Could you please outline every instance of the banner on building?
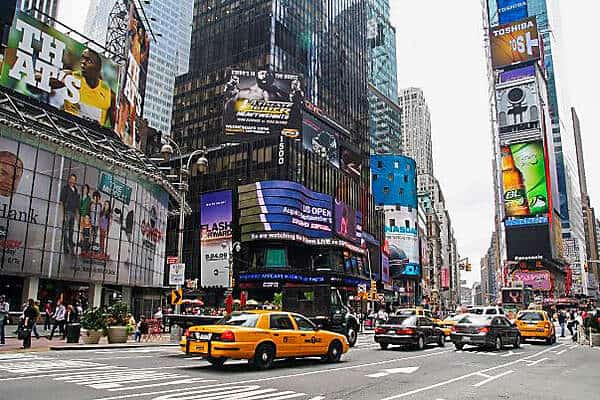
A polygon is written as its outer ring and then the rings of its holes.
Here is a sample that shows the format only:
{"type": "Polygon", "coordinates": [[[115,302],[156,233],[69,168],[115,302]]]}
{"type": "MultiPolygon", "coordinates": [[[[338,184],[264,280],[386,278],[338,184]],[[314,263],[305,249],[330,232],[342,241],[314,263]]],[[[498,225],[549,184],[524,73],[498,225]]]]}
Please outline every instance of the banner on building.
{"type": "Polygon", "coordinates": [[[306,113],[303,118],[302,133],[302,140],[304,149],[311,151],[330,163],[338,169],[340,166],[340,146],[337,132],[327,124],[318,119],[306,113]]]}
{"type": "Polygon", "coordinates": [[[10,31],[0,74],[0,85],[66,112],[79,117],[94,121],[104,128],[114,128],[116,119],[116,95],[118,87],[119,69],[117,65],[93,49],[69,37],[46,24],[21,11],[17,11],[10,31]]]}
{"type": "Polygon", "coordinates": [[[304,94],[302,90],[302,76],[297,74],[278,73],[266,70],[249,71],[245,70],[231,70],[229,80],[224,89],[224,95],[225,99],[223,116],[225,128],[225,135],[235,136],[280,134],[292,138],[299,138],[302,131],[302,107],[304,99],[304,94]]]}
{"type": "Polygon", "coordinates": [[[549,271],[534,271],[518,270],[513,273],[513,282],[523,282],[524,287],[528,287],[534,290],[538,290],[547,291],[551,290],[551,277],[549,271]]]}
{"type": "Polygon", "coordinates": [[[540,122],[541,114],[538,85],[534,80],[520,85],[500,88],[496,89],[496,100],[498,116],[499,132],[502,135],[519,132],[535,130],[541,131],[540,122]]]}
{"type": "Polygon", "coordinates": [[[363,162],[363,158],[356,152],[352,150],[347,146],[341,145],[340,148],[340,153],[339,162],[341,170],[354,177],[360,178],[362,174],[363,162]]]}
{"type": "Polygon", "coordinates": [[[523,20],[490,28],[490,39],[491,45],[492,65],[494,69],[498,69],[516,64],[537,60],[541,58],[541,40],[539,37],[536,19],[534,16],[523,20]]]}
{"type": "Polygon", "coordinates": [[[417,210],[407,207],[384,207],[385,219],[385,235],[388,242],[390,255],[389,257],[390,273],[393,278],[404,277],[419,277],[421,273],[419,253],[420,253],[417,223],[417,210]]]}
{"type": "Polygon", "coordinates": [[[229,287],[230,262],[232,243],[232,223],[233,213],[232,190],[225,190],[216,192],[206,193],[201,195],[200,204],[200,235],[201,257],[201,287],[229,287]]]}
{"type": "Polygon", "coordinates": [[[498,12],[499,24],[503,25],[527,18],[528,17],[527,0],[497,0],[498,12]]]}

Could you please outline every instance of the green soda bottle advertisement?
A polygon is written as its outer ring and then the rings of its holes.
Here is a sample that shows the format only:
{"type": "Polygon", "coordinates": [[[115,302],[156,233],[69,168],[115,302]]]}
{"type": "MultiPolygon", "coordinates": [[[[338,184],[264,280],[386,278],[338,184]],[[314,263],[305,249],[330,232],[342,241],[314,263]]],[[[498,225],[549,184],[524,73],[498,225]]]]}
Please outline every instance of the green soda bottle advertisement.
{"type": "Polygon", "coordinates": [[[525,184],[531,215],[543,214],[548,212],[548,196],[543,142],[534,142],[511,145],[510,147],[514,158],[516,167],[520,170],[525,184]]]}

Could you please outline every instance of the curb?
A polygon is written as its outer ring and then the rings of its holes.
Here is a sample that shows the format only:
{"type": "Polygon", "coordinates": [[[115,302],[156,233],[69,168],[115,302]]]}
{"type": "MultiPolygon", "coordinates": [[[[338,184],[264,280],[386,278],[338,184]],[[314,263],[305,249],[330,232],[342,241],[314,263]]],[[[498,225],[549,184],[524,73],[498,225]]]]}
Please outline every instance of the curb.
{"type": "Polygon", "coordinates": [[[119,349],[142,348],[172,347],[177,347],[180,345],[177,343],[164,343],[162,344],[114,344],[92,345],[77,344],[62,346],[50,346],[49,349],[53,351],[78,350],[88,350],[111,349],[119,349]]]}

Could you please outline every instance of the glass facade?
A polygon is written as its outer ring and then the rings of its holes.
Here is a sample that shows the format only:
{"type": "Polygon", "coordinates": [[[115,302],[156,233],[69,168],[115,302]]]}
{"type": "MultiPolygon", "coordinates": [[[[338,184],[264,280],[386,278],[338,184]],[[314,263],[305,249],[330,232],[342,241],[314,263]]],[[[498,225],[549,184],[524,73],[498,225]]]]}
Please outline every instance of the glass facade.
{"type": "Polygon", "coordinates": [[[46,148],[36,141],[26,139],[23,134],[6,128],[0,131],[0,271],[2,275],[35,276],[59,280],[133,286],[161,287],[163,283],[168,194],[161,189],[137,178],[116,172],[110,167],[90,158],[76,157],[59,148],[46,148]]]}

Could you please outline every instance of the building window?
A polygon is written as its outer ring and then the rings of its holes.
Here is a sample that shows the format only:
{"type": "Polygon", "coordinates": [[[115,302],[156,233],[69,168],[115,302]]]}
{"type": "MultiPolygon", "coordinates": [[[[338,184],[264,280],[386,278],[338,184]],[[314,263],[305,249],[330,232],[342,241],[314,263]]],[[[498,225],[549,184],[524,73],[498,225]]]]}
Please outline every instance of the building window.
{"type": "Polygon", "coordinates": [[[377,160],[377,168],[381,169],[382,167],[383,169],[383,161],[379,160],[378,162],[377,160]]]}
{"type": "Polygon", "coordinates": [[[400,196],[404,196],[404,189],[402,188],[400,188],[399,191],[400,196]]]}
{"type": "Polygon", "coordinates": [[[405,226],[406,228],[410,228],[410,222],[409,220],[405,220],[405,226]]]}
{"type": "Polygon", "coordinates": [[[399,169],[399,162],[397,161],[394,162],[394,167],[395,169],[399,169]]]}
{"type": "Polygon", "coordinates": [[[377,173],[376,175],[375,173],[373,176],[373,181],[377,181],[378,177],[377,173]]]}
{"type": "Polygon", "coordinates": [[[404,182],[407,183],[408,183],[408,175],[404,175],[404,182]]]}
{"type": "Polygon", "coordinates": [[[388,180],[392,182],[394,181],[394,175],[391,173],[389,173],[388,176],[388,180]]]}
{"type": "Polygon", "coordinates": [[[390,227],[394,227],[396,226],[396,222],[395,219],[390,219],[389,223],[390,227]]]}
{"type": "Polygon", "coordinates": [[[389,194],[390,189],[388,188],[390,187],[385,186],[383,189],[383,193],[385,194],[389,194]]]}

